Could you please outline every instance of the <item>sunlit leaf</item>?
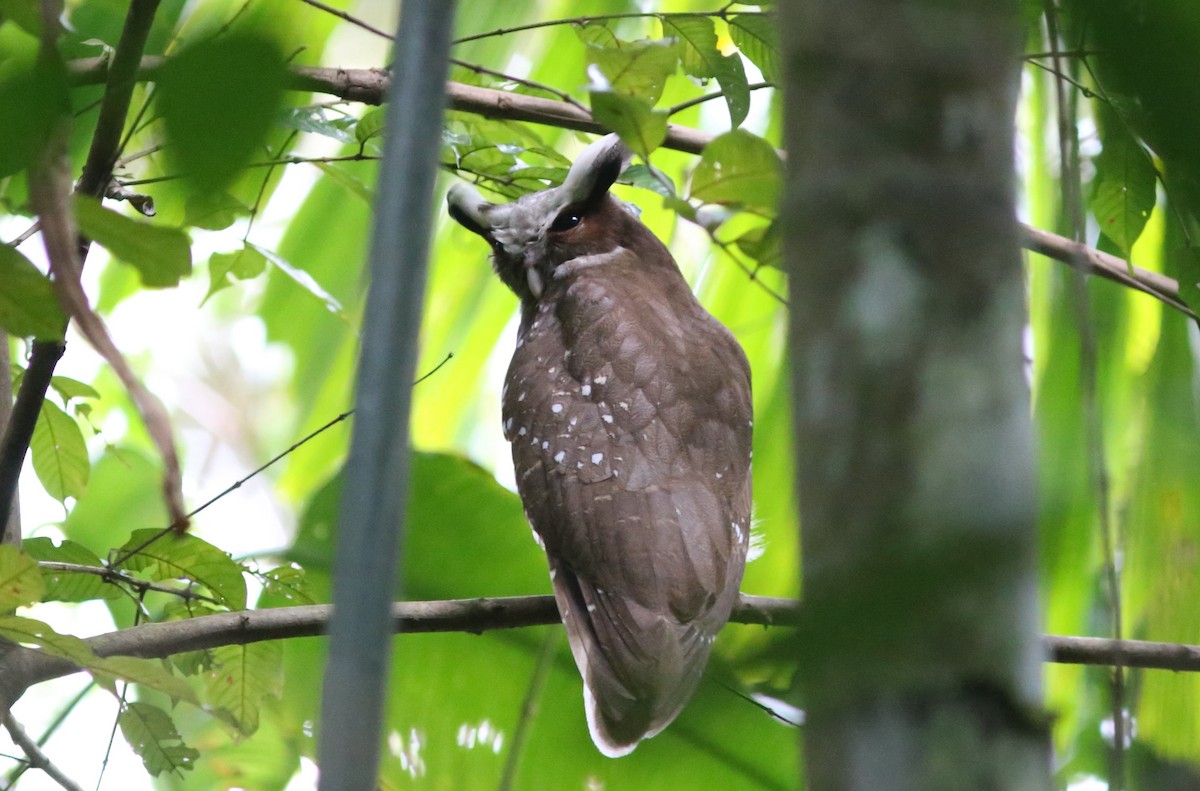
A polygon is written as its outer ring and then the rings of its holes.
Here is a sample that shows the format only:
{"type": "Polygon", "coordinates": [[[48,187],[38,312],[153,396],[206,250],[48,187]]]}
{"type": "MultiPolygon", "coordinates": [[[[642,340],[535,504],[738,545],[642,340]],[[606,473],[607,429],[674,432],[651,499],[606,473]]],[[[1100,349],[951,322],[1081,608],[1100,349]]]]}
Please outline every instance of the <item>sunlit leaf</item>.
{"type": "Polygon", "coordinates": [[[767,82],[777,83],[779,78],[780,62],[778,43],[778,29],[774,15],[762,14],[739,14],[728,19],[730,37],[739,49],[760,71],[767,82]]]}
{"type": "Polygon", "coordinates": [[[87,486],[90,470],[90,464],[82,432],[76,420],[50,401],[44,401],[30,444],[30,449],[34,470],[46,492],[62,503],[67,497],[80,498],[87,486]]]}
{"type": "Polygon", "coordinates": [[[93,199],[77,196],[73,204],[81,231],[87,236],[104,247],[118,259],[136,268],[144,285],[153,288],[177,286],[180,279],[191,274],[191,258],[190,239],[182,230],[135,219],[104,207],[93,199]]]}
{"type": "Polygon", "coordinates": [[[595,91],[611,91],[638,97],[647,101],[652,106],[660,98],[667,77],[675,72],[678,62],[678,49],[669,41],[639,41],[635,42],[621,42],[616,47],[587,46],[587,56],[589,63],[599,71],[603,79],[592,86],[595,91]]]}
{"type": "Polygon", "coordinates": [[[733,204],[771,214],[775,212],[782,181],[782,162],[773,147],[763,139],[743,130],[735,130],[716,138],[705,147],[698,165],[692,174],[690,196],[708,203],[733,204]]]}
{"type": "Polygon", "coordinates": [[[157,706],[139,701],[130,701],[118,716],[118,723],[126,740],[134,751],[142,760],[147,772],[156,777],[165,772],[179,772],[192,769],[193,763],[200,755],[199,751],[185,744],[169,714],[157,706]]]}
{"type": "Polygon", "coordinates": [[[355,143],[355,137],[351,130],[357,123],[357,119],[343,113],[338,113],[323,107],[288,108],[280,115],[280,122],[285,126],[299,131],[317,134],[345,143],[355,143]]]}
{"type": "Polygon", "coordinates": [[[100,399],[100,394],[91,385],[63,375],[53,375],[50,386],[66,401],[74,399],[100,399]]]}
{"type": "Polygon", "coordinates": [[[157,103],[165,122],[168,155],[182,174],[202,191],[217,192],[227,187],[262,144],[280,105],[287,72],[282,54],[275,40],[237,25],[220,36],[203,37],[167,61],[158,78],[157,103]]]}
{"type": "Polygon", "coordinates": [[[146,571],[153,581],[180,580],[193,582],[202,586],[221,604],[232,610],[245,610],[247,591],[242,567],[231,559],[228,553],[190,534],[180,535],[168,534],[158,538],[147,546],[142,546],[161,532],[154,529],[142,529],[133,532],[126,544],[113,552],[113,558],[125,556],[129,552],[141,547],[136,553],[121,562],[120,567],[134,571],[146,571]]]}
{"type": "Polygon", "coordinates": [[[1123,128],[1117,127],[1104,136],[1104,148],[1095,160],[1096,172],[1088,205],[1094,215],[1101,232],[1120,247],[1120,257],[1130,259],[1132,246],[1141,233],[1155,204],[1156,173],[1153,164],[1145,151],[1123,128]]]}
{"type": "Polygon", "coordinates": [[[687,73],[700,78],[715,78],[723,91],[730,115],[732,127],[738,127],[745,119],[749,109],[749,90],[742,62],[736,54],[725,56],[718,49],[718,41],[712,17],[697,15],[669,15],[661,18],[664,36],[676,37],[680,44],[680,61],[687,73]]]}
{"type": "Polygon", "coordinates": [[[386,115],[383,108],[373,108],[364,114],[354,127],[355,138],[359,144],[364,144],[368,141],[383,134],[386,120],[386,115]]]}
{"type": "Polygon", "coordinates": [[[633,186],[652,191],[664,196],[672,196],[676,194],[675,184],[665,173],[641,163],[635,163],[627,168],[622,175],[622,180],[628,182],[633,186]]]}
{"type": "Polygon", "coordinates": [[[9,613],[17,608],[42,600],[45,587],[42,576],[34,559],[17,547],[5,544],[0,546],[0,612],[9,613]]]}
{"type": "Polygon", "coordinates": [[[213,253],[208,262],[210,284],[205,300],[222,290],[232,285],[234,280],[248,280],[259,276],[265,271],[267,260],[260,250],[251,246],[244,246],[237,250],[225,253],[213,253]]]}
{"type": "Polygon", "coordinates": [[[58,340],[62,338],[66,320],[49,280],[20,253],[9,245],[0,244],[0,328],[15,337],[31,337],[42,340],[58,340]]]}
{"type": "Polygon", "coordinates": [[[303,605],[317,603],[312,594],[312,587],[304,570],[293,564],[274,568],[262,573],[261,578],[264,584],[262,595],[257,606],[262,607],[303,605]]]}

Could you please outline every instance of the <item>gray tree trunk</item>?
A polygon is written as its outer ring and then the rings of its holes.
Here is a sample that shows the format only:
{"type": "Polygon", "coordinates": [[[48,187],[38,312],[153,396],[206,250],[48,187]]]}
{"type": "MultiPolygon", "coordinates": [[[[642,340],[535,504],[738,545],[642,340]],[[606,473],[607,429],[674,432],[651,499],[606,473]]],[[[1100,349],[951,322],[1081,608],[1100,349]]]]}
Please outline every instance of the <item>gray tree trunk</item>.
{"type": "Polygon", "coordinates": [[[790,276],[791,332],[806,618],[800,632],[806,776],[813,791],[1050,788],[1047,724],[1041,714],[1034,543],[1035,508],[1029,399],[1022,371],[1023,285],[1013,202],[1013,131],[1019,34],[1016,2],[907,0],[791,0],[781,5],[789,166],[784,243],[790,276]]]}

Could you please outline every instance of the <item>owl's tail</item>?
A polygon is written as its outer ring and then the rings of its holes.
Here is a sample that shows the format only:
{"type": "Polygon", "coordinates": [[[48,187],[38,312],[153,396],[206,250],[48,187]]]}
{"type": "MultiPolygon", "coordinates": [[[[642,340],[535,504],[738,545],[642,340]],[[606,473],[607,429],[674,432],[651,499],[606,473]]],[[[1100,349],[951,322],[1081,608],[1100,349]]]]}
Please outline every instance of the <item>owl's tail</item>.
{"type": "Polygon", "coordinates": [[[551,558],[556,600],[566,628],[572,653],[584,680],[584,702],[590,734],[599,751],[610,758],[630,754],[641,740],[656,735],[676,718],[695,691],[707,662],[716,630],[727,620],[732,603],[720,602],[700,623],[713,626],[710,634],[697,622],[681,623],[667,614],[650,610],[619,595],[594,587],[551,558]]]}

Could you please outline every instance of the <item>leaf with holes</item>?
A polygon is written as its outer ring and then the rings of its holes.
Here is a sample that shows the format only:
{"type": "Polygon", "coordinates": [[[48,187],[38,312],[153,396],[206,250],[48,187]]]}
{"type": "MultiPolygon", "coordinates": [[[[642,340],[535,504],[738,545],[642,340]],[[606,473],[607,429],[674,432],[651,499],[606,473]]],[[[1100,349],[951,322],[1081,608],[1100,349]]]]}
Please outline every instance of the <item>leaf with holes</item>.
{"type": "Polygon", "coordinates": [[[590,71],[594,66],[604,78],[594,86],[597,91],[612,91],[644,99],[652,106],[661,96],[667,77],[675,72],[679,58],[677,47],[670,41],[637,41],[633,42],[621,42],[616,47],[587,46],[587,57],[590,71]]]}
{"type": "Polygon", "coordinates": [[[636,155],[645,158],[665,141],[668,121],[667,112],[654,110],[649,103],[640,98],[608,91],[594,91],[591,95],[591,107],[595,119],[607,128],[617,133],[636,155]]]}
{"type": "Polygon", "coordinates": [[[168,534],[158,538],[147,546],[142,546],[162,532],[155,529],[141,529],[133,532],[126,544],[112,553],[113,557],[119,558],[140,547],[137,553],[123,560],[119,567],[134,571],[146,571],[153,581],[178,580],[191,581],[205,588],[215,600],[232,610],[245,610],[247,591],[242,566],[232,560],[229,554],[190,534],[179,535],[168,534]]]}
{"type": "Polygon", "coordinates": [[[67,497],[79,498],[86,488],[90,473],[90,463],[81,429],[76,421],[51,401],[44,401],[30,444],[30,448],[34,470],[45,491],[60,502],[64,502],[67,497]]]}
{"type": "Polygon", "coordinates": [[[780,59],[778,41],[778,31],[773,16],[762,14],[740,14],[729,19],[728,24],[730,37],[738,48],[760,71],[766,81],[778,84],[780,70],[780,59]]]}
{"type": "Polygon", "coordinates": [[[715,78],[720,85],[729,110],[732,127],[736,128],[745,120],[750,104],[749,90],[743,65],[737,54],[723,55],[718,48],[718,39],[712,18],[698,15],[670,15],[661,18],[664,36],[676,38],[679,43],[681,64],[688,74],[703,79],[715,78]]]}
{"type": "Polygon", "coordinates": [[[206,676],[205,690],[207,703],[217,710],[218,715],[235,727],[240,734],[247,736],[257,731],[262,701],[268,696],[277,697],[282,694],[282,643],[272,641],[218,647],[211,652],[213,666],[206,676]]]}
{"type": "Polygon", "coordinates": [[[199,751],[185,744],[169,714],[157,706],[142,701],[134,701],[127,704],[119,716],[118,723],[126,740],[134,751],[142,760],[147,772],[156,777],[165,772],[179,772],[192,769],[194,762],[199,756],[199,751]]]}
{"type": "Polygon", "coordinates": [[[0,329],[16,337],[32,337],[39,340],[62,340],[66,320],[49,279],[12,246],[0,244],[0,329]]]}
{"type": "MultiPolygon", "coordinates": [[[[47,569],[42,572],[45,580],[46,590],[42,600],[79,602],[96,599],[116,599],[122,595],[120,587],[106,582],[100,574],[47,569]]],[[[36,537],[23,540],[22,548],[28,555],[40,562],[50,562],[65,563],[97,569],[104,567],[102,561],[95,554],[78,542],[67,539],[56,545],[49,537],[36,537]]]]}
{"type": "Polygon", "coordinates": [[[35,560],[15,546],[9,545],[0,545],[0,612],[10,613],[18,607],[25,606],[42,600],[44,591],[44,582],[35,560]]]}
{"type": "Polygon", "coordinates": [[[258,607],[271,607],[316,604],[316,600],[312,595],[312,588],[303,569],[294,564],[273,568],[262,574],[264,586],[258,607]]]}
{"type": "Polygon", "coordinates": [[[782,185],[782,162],[773,147],[764,139],[746,131],[738,129],[717,137],[704,148],[700,161],[692,175],[690,197],[710,203],[739,205],[753,211],[773,215],[782,185]]]}
{"type": "Polygon", "coordinates": [[[182,230],[132,218],[104,207],[97,200],[76,195],[73,203],[80,229],[84,234],[107,249],[114,257],[138,270],[142,283],[149,288],[175,287],[182,278],[190,275],[192,269],[190,239],[182,230]]]}

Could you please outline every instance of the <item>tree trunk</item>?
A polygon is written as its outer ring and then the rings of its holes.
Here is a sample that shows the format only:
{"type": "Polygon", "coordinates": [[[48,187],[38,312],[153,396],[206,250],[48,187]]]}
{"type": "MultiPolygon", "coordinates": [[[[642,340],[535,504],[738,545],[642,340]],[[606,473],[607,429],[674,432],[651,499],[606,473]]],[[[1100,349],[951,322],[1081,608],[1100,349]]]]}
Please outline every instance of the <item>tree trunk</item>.
{"type": "Polygon", "coordinates": [[[1034,544],[1035,507],[1029,398],[1022,371],[1023,285],[1013,201],[1013,132],[1019,34],[1016,3],[853,0],[791,0],[782,7],[789,173],[783,225],[790,278],[791,332],[806,615],[799,649],[807,720],[804,736],[807,778],[813,791],[864,789],[1049,789],[1048,726],[1041,714],[1034,544]]]}

